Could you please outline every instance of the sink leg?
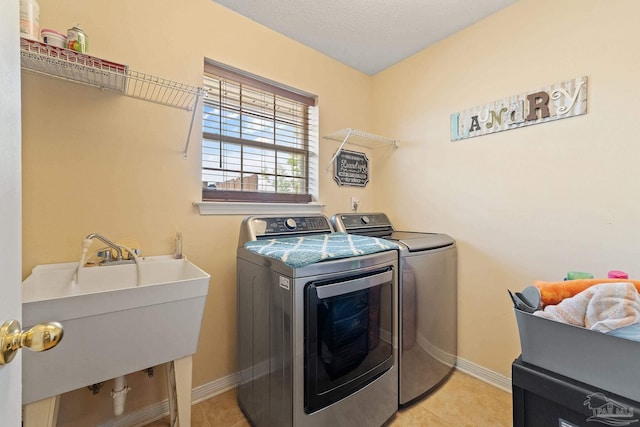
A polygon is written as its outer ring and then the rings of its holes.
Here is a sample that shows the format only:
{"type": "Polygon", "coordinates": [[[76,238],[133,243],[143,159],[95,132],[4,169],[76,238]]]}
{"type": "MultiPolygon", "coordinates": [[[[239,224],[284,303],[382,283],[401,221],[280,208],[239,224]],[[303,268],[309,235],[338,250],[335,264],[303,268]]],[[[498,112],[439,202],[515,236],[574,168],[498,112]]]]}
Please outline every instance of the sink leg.
{"type": "Polygon", "coordinates": [[[188,356],[183,358],[172,361],[167,364],[167,376],[169,395],[170,427],[175,427],[178,425],[181,427],[189,427],[191,424],[191,406],[192,384],[192,356],[188,356]],[[176,407],[177,409],[177,418],[176,415],[176,407]],[[176,417],[178,422],[176,424],[176,417]]]}
{"type": "Polygon", "coordinates": [[[23,427],[54,427],[56,426],[59,404],[59,394],[48,398],[25,405],[23,412],[23,427]]]}
{"type": "Polygon", "coordinates": [[[168,395],[170,422],[169,427],[177,427],[178,418],[177,409],[176,383],[175,376],[174,361],[166,363],[166,371],[168,395]]]}

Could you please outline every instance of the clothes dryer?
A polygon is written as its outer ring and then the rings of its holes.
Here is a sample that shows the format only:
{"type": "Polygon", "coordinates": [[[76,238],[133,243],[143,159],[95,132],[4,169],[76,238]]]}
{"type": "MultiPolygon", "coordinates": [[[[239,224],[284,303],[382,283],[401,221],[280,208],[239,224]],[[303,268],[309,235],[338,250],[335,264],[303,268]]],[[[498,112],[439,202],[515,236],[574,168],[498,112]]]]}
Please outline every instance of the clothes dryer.
{"type": "Polygon", "coordinates": [[[398,247],[384,240],[333,232],[328,219],[322,215],[300,217],[251,216],[242,222],[237,257],[238,368],[240,377],[238,391],[239,406],[254,427],[380,427],[397,411],[398,378],[397,371],[397,315],[398,247]]]}

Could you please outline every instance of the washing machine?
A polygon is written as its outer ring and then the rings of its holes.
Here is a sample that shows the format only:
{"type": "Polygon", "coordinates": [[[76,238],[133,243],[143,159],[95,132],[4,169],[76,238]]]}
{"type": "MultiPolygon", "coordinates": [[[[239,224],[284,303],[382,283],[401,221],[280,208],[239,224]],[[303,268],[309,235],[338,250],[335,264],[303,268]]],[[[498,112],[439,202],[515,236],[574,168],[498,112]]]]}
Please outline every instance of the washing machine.
{"type": "Polygon", "coordinates": [[[399,319],[399,407],[406,406],[430,392],[445,380],[455,367],[457,358],[457,253],[455,240],[446,234],[396,231],[385,213],[344,213],[332,215],[331,220],[335,230],[352,234],[380,237],[400,244],[399,319]]]}
{"type": "Polygon", "coordinates": [[[398,395],[397,348],[398,249],[395,245],[370,253],[364,249],[369,242],[353,240],[353,236],[343,233],[334,233],[328,218],[322,215],[305,216],[252,216],[244,219],[241,226],[237,256],[238,369],[239,373],[238,402],[249,422],[256,427],[355,427],[380,427],[396,412],[398,395]],[[354,252],[343,257],[335,257],[342,249],[332,249],[337,242],[353,248],[354,252]]]}

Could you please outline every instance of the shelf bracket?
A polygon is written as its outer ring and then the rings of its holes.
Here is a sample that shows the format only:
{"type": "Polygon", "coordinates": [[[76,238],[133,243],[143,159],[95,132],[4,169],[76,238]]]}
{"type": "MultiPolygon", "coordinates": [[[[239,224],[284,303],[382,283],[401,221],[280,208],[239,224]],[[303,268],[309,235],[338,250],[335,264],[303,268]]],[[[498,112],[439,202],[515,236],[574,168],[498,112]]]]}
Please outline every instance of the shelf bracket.
{"type": "Polygon", "coordinates": [[[200,99],[203,95],[204,90],[200,88],[197,92],[195,102],[192,111],[192,115],[184,151],[184,159],[186,160],[188,157],[188,150],[192,131],[196,113],[197,113],[200,99]]]}
{"type": "Polygon", "coordinates": [[[342,150],[344,146],[347,142],[353,131],[353,129],[349,129],[344,139],[337,150],[332,158],[329,162],[325,172],[328,172],[332,165],[334,161],[342,150]]]}

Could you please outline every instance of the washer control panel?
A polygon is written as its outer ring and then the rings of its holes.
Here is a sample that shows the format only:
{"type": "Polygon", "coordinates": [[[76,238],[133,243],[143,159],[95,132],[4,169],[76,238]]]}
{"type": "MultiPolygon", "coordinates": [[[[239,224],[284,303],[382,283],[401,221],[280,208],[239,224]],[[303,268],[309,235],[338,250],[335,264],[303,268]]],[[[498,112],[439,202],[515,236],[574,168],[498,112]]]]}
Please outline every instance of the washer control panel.
{"type": "Polygon", "coordinates": [[[336,215],[343,226],[347,230],[365,227],[390,227],[391,225],[387,217],[384,213],[370,213],[366,214],[342,214],[336,215]]]}

